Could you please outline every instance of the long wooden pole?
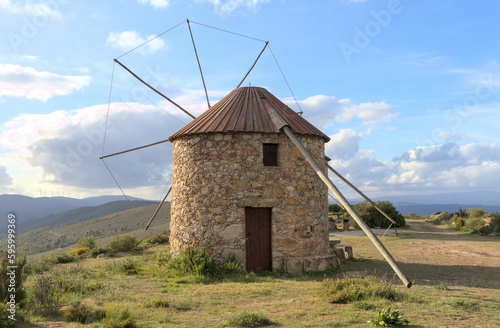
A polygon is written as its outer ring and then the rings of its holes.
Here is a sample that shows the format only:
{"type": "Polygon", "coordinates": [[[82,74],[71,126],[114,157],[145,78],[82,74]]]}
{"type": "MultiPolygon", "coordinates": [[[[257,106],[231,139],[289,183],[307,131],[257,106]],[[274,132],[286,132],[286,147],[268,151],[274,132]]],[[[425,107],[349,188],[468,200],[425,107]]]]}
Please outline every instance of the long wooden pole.
{"type": "Polygon", "coordinates": [[[248,71],[241,81],[238,85],[237,87],[238,89],[245,80],[256,64],[264,51],[268,45],[269,41],[266,41],[264,46],[263,48],[257,57],[253,64],[248,71]]]}
{"type": "Polygon", "coordinates": [[[412,287],[412,283],[404,274],[392,256],[385,247],[367,225],[358,215],[350,205],[347,200],[323,171],[316,162],[309,152],[288,126],[283,126],[282,129],[303,155],[317,174],[333,193],[365,233],[376,247],[406,286],[408,288],[412,287]]]}
{"type": "Polygon", "coordinates": [[[210,101],[209,103],[209,98],[205,81],[202,69],[197,50],[193,34],[191,29],[190,22],[189,20],[186,20],[188,27],[190,35],[194,50],[195,55],[198,65],[202,81],[205,93],[208,108],[211,108],[210,101]]]}
{"type": "Polygon", "coordinates": [[[167,139],[165,139],[157,142],[130,149],[114,153],[106,155],[99,157],[99,159],[103,159],[114,156],[119,155],[137,150],[153,146],[170,141],[167,139]]]}
{"type": "Polygon", "coordinates": [[[123,64],[117,59],[114,59],[114,61],[136,78],[138,80],[155,92],[162,97],[180,109],[192,118],[195,119],[196,117],[190,113],[178,104],[168,97],[163,94],[152,86],[142,79],[123,64]]]}
{"type": "Polygon", "coordinates": [[[153,221],[157,214],[161,208],[166,199],[170,193],[172,189],[171,185],[170,187],[166,194],[158,206],[144,230],[147,230],[153,221]]]}

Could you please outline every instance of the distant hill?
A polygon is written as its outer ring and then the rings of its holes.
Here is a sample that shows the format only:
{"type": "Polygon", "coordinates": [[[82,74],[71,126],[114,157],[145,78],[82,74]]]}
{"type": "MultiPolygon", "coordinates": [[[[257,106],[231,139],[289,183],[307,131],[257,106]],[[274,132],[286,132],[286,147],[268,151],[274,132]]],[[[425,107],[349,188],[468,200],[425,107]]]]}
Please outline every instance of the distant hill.
{"type": "MultiPolygon", "coordinates": [[[[114,201],[125,200],[124,196],[102,196],[79,199],[64,197],[42,197],[36,198],[20,195],[15,195],[5,194],[0,196],[0,214],[2,218],[6,217],[8,213],[12,212],[16,214],[18,225],[26,221],[37,218],[42,218],[47,216],[82,207],[97,206],[114,201]]],[[[0,220],[0,230],[4,230],[8,221],[5,220],[0,220]]],[[[129,197],[130,200],[141,200],[137,198],[129,197]]]]}
{"type": "MultiPolygon", "coordinates": [[[[396,196],[376,197],[372,198],[373,201],[386,200],[391,201],[398,211],[404,214],[408,214],[413,213],[419,215],[429,215],[439,211],[454,212],[458,211],[460,208],[465,209],[478,207],[490,212],[500,212],[500,191],[466,191],[464,192],[445,193],[425,195],[412,195],[396,196]]],[[[350,199],[350,202],[355,203],[365,200],[361,198],[350,199]]]]}
{"type": "Polygon", "coordinates": [[[22,224],[18,224],[17,231],[18,233],[45,227],[52,227],[68,225],[107,215],[135,208],[156,204],[156,202],[140,200],[128,201],[123,200],[119,201],[114,201],[96,206],[79,207],[79,208],[51,215],[41,218],[37,218],[26,220],[22,224]]]}
{"type": "MultiPolygon", "coordinates": [[[[76,244],[78,240],[86,236],[93,236],[99,245],[101,240],[106,240],[117,235],[127,233],[131,233],[138,236],[148,234],[155,230],[168,228],[170,217],[170,204],[166,202],[163,206],[151,226],[150,231],[144,231],[144,228],[157,208],[157,204],[151,204],[122,211],[111,213],[103,216],[95,217],[77,223],[67,224],[71,221],[70,217],[72,213],[82,213],[85,211],[96,213],[105,209],[117,206],[117,201],[92,208],[83,208],[76,211],[68,211],[65,215],[57,216],[52,216],[54,224],[17,234],[16,244],[19,248],[24,250],[28,255],[66,247],[69,245],[76,244]]],[[[0,248],[5,247],[6,240],[5,238],[0,241],[0,248]]]]}
{"type": "Polygon", "coordinates": [[[420,216],[426,216],[440,211],[444,211],[450,213],[457,212],[461,209],[480,208],[484,209],[487,212],[495,213],[500,211],[500,206],[478,205],[471,205],[449,204],[400,204],[394,203],[394,205],[398,211],[402,214],[407,215],[413,213],[420,216]]]}

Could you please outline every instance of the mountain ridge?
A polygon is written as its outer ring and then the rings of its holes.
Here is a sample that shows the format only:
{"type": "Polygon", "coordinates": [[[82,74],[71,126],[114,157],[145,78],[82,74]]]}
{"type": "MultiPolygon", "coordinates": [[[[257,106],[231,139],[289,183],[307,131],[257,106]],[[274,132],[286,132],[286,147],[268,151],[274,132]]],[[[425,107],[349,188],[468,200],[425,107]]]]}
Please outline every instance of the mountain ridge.
{"type": "MultiPolygon", "coordinates": [[[[47,217],[47,216],[83,207],[97,206],[114,201],[126,199],[123,195],[119,196],[112,195],[106,196],[99,196],[80,199],[65,197],[32,197],[23,195],[11,194],[0,195],[0,215],[5,219],[9,213],[15,213],[18,225],[33,219],[47,217]]],[[[3,230],[7,225],[7,220],[0,219],[0,229],[3,230]]],[[[145,200],[138,198],[132,197],[128,197],[129,200],[145,200]]]]}

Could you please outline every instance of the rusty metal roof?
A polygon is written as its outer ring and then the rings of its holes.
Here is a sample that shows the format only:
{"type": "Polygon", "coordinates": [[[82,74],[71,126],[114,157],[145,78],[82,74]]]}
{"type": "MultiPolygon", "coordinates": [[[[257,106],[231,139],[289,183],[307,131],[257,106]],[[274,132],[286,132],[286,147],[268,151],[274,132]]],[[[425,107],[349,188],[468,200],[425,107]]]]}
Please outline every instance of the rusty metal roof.
{"type": "Polygon", "coordinates": [[[320,136],[327,142],[329,138],[301,116],[294,111],[265,89],[260,87],[241,87],[234,90],[201,115],[171,136],[170,141],[181,136],[196,134],[214,133],[235,132],[251,132],[278,133],[283,126],[288,125],[295,134],[320,136]]]}

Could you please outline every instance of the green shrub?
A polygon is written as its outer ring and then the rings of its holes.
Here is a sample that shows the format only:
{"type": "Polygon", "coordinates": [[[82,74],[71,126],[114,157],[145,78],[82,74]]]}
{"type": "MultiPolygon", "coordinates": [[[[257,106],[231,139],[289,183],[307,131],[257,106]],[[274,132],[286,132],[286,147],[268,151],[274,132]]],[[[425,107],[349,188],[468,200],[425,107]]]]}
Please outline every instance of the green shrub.
{"type": "Polygon", "coordinates": [[[158,245],[163,244],[169,244],[170,230],[167,229],[157,234],[153,234],[145,238],[143,242],[146,246],[158,245]]]}
{"type": "Polygon", "coordinates": [[[127,275],[134,275],[138,274],[138,270],[136,262],[135,262],[129,258],[126,258],[121,264],[121,271],[125,273],[127,275]]]}
{"type": "Polygon", "coordinates": [[[53,276],[48,274],[42,274],[37,276],[32,287],[29,290],[29,303],[34,312],[44,316],[48,316],[57,315],[60,305],[59,299],[60,299],[58,290],[53,276]]]}
{"type": "Polygon", "coordinates": [[[106,316],[106,312],[103,308],[99,307],[94,304],[88,302],[83,304],[80,300],[70,305],[65,315],[66,321],[71,322],[78,322],[84,324],[92,323],[101,321],[106,316]]]}
{"type": "Polygon", "coordinates": [[[168,266],[172,269],[176,270],[182,274],[186,275],[190,275],[211,276],[218,275],[217,266],[214,261],[212,257],[208,254],[204,248],[188,247],[178,256],[173,258],[168,262],[168,266]]]}
{"type": "Polygon", "coordinates": [[[66,253],[60,253],[59,255],[58,253],[54,259],[54,263],[57,264],[62,264],[74,262],[76,259],[73,255],[66,253]]]}
{"type": "Polygon", "coordinates": [[[485,215],[486,214],[484,210],[480,208],[471,208],[469,209],[468,210],[468,216],[470,219],[483,218],[485,215]]]}
{"type": "Polygon", "coordinates": [[[461,216],[453,215],[451,219],[451,222],[454,227],[458,230],[462,230],[465,225],[468,219],[461,216]]]}
{"type": "Polygon", "coordinates": [[[86,247],[90,249],[93,249],[97,246],[93,237],[89,235],[82,238],[78,241],[78,246],[84,248],[82,247],[86,247]]]}
{"type": "Polygon", "coordinates": [[[13,261],[13,257],[9,258],[9,251],[0,250],[0,304],[3,304],[10,300],[11,294],[12,294],[9,290],[12,280],[14,280],[15,296],[15,301],[17,305],[22,306],[24,305],[24,301],[26,294],[23,284],[25,279],[25,275],[23,274],[23,270],[26,264],[26,255],[20,255],[16,258],[14,263],[10,263],[13,261]],[[8,274],[11,270],[7,266],[17,266],[14,273],[8,274]]]}
{"type": "Polygon", "coordinates": [[[15,315],[9,311],[8,306],[2,303],[0,305],[0,327],[5,328],[13,328],[18,327],[18,323],[22,322],[24,321],[24,317],[22,317],[17,308],[15,314],[15,315]],[[12,320],[9,316],[13,316],[11,315],[14,315],[12,320]]]}
{"type": "MultiPolygon", "coordinates": [[[[372,205],[369,202],[365,201],[364,202],[358,203],[353,206],[355,211],[365,222],[370,228],[388,228],[392,223],[372,205]]],[[[396,227],[403,227],[406,223],[404,216],[398,211],[396,209],[390,201],[378,201],[374,203],[381,209],[390,217],[396,222],[396,227]]]]}
{"type": "Polygon", "coordinates": [[[329,204],[328,207],[328,211],[331,213],[338,213],[343,211],[342,207],[339,205],[335,203],[333,204],[329,204]]]}
{"type": "Polygon", "coordinates": [[[271,320],[264,315],[259,313],[245,312],[234,316],[226,321],[224,324],[225,327],[229,326],[246,327],[260,327],[270,325],[272,324],[271,320]]]}
{"type": "Polygon", "coordinates": [[[368,321],[373,326],[381,326],[386,327],[399,326],[408,325],[410,320],[405,319],[399,311],[393,311],[389,308],[390,309],[383,309],[378,312],[375,318],[368,321]]]}
{"type": "Polygon", "coordinates": [[[96,279],[95,274],[85,268],[81,265],[76,264],[74,265],[54,269],[54,282],[57,289],[60,293],[73,293],[81,295],[88,294],[101,289],[105,286],[105,282],[100,279],[96,279]]]}
{"type": "Polygon", "coordinates": [[[159,266],[163,266],[168,264],[168,263],[172,258],[169,251],[160,251],[155,253],[155,260],[157,265],[159,266]]]}
{"type": "Polygon", "coordinates": [[[485,225],[484,220],[481,218],[476,218],[469,218],[465,223],[463,230],[472,232],[476,233],[480,233],[481,228],[485,225]]]}
{"type": "Polygon", "coordinates": [[[159,298],[155,298],[144,305],[148,308],[166,308],[170,307],[170,302],[166,300],[159,298]]]}
{"type": "Polygon", "coordinates": [[[322,284],[322,291],[329,303],[348,303],[373,298],[387,299],[393,301],[402,299],[403,295],[395,290],[391,284],[377,277],[372,276],[368,276],[363,278],[355,277],[347,277],[340,279],[325,279],[322,284]]]}
{"type": "Polygon", "coordinates": [[[119,236],[110,241],[108,245],[109,249],[113,252],[127,252],[135,250],[137,246],[138,242],[136,237],[131,235],[127,235],[123,236],[119,236]]]}
{"type": "Polygon", "coordinates": [[[133,319],[129,310],[120,306],[111,306],[106,311],[106,316],[101,322],[100,327],[105,328],[133,328],[137,327],[134,319],[133,319]]]}

